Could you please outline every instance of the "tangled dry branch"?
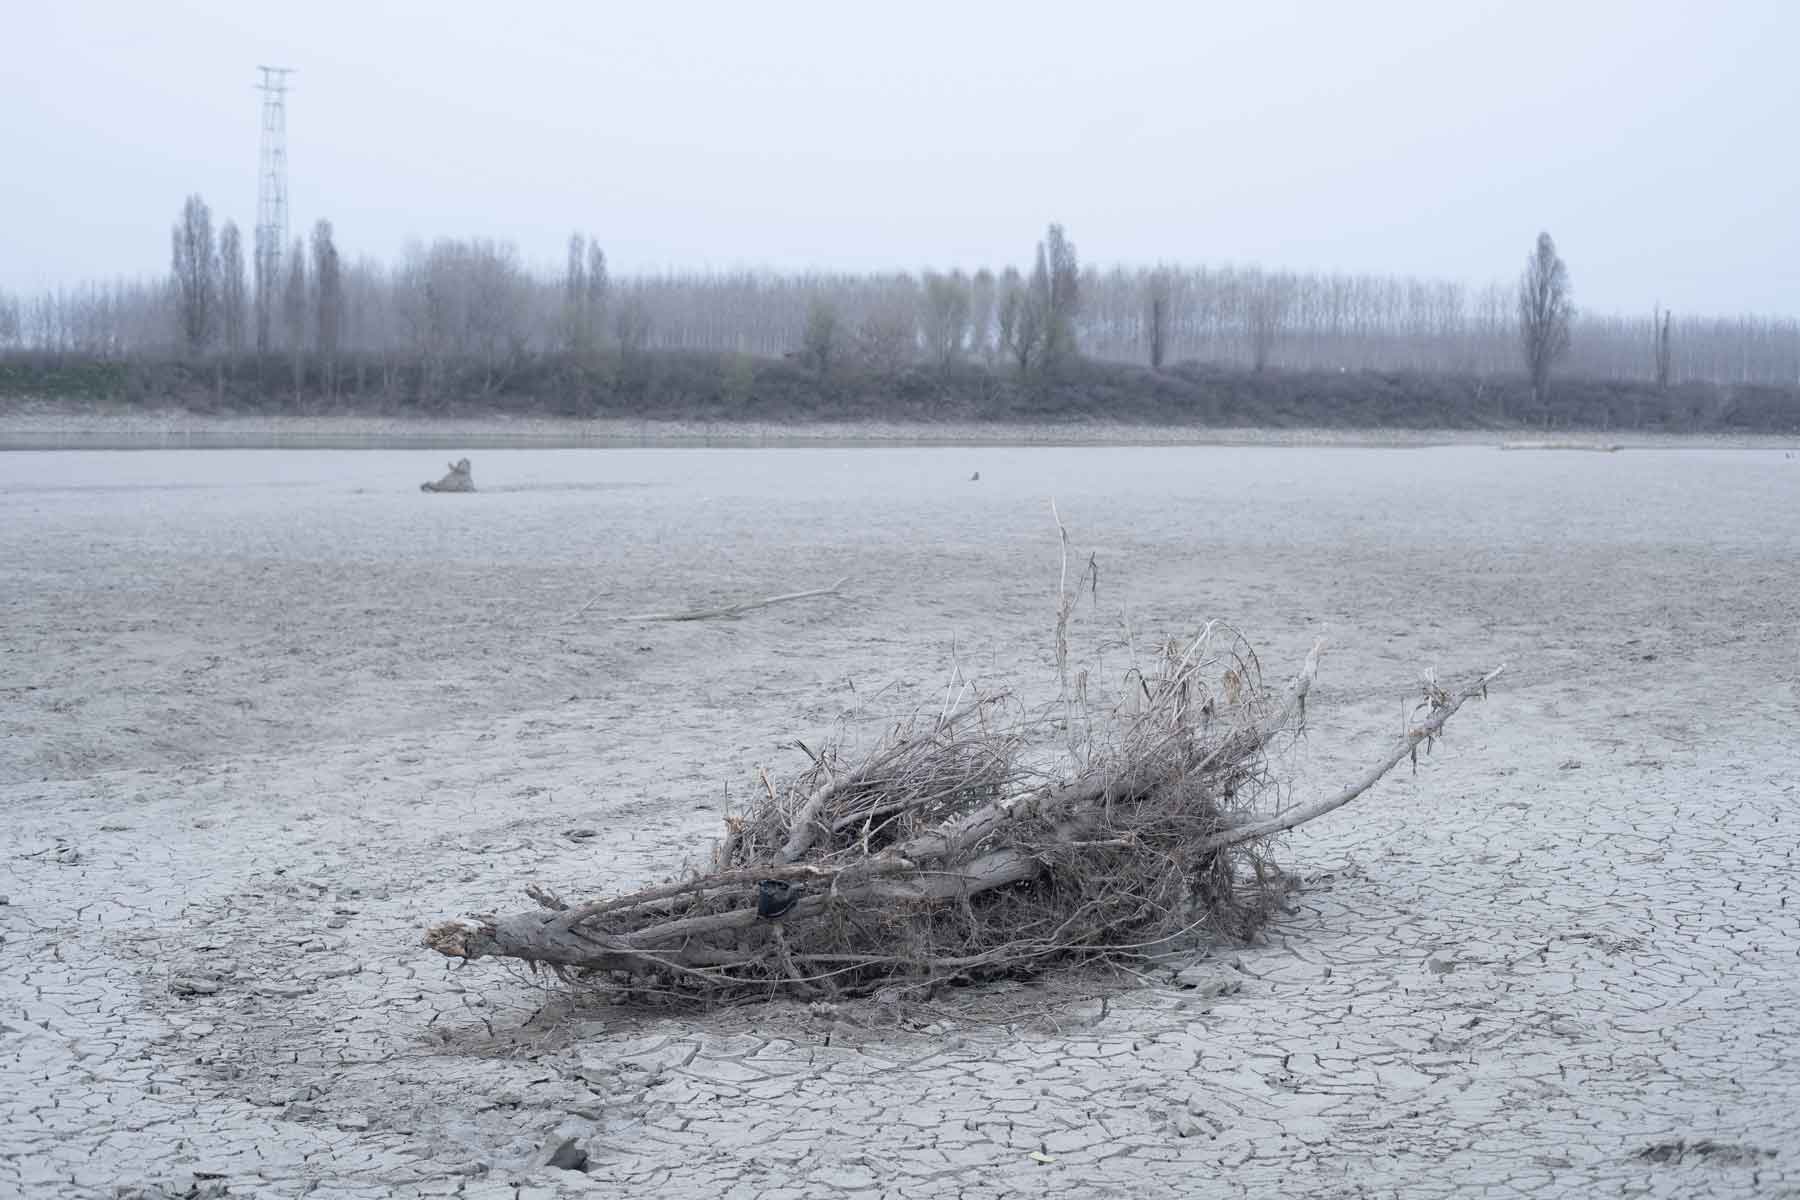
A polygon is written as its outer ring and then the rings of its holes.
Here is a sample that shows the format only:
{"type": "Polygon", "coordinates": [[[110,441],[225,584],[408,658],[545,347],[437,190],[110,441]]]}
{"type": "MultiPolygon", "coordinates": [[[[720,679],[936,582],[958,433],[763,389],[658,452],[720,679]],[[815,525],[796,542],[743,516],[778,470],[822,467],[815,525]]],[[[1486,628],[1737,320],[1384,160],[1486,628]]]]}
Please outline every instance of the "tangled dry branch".
{"type": "Polygon", "coordinates": [[[1441,731],[1467,698],[1485,692],[1497,669],[1454,695],[1430,681],[1406,731],[1353,785],[1319,802],[1271,811],[1267,799],[1281,792],[1269,769],[1270,744],[1301,729],[1324,643],[1318,642],[1285,688],[1266,688],[1257,657],[1238,633],[1214,623],[1195,636],[1163,647],[1152,666],[1128,672],[1124,696],[1079,749],[1071,742],[1046,748],[1028,735],[1056,722],[1027,715],[1008,694],[978,695],[953,709],[899,723],[867,754],[847,762],[838,746],[808,752],[807,769],[767,791],[749,811],[731,816],[709,864],[662,886],[573,906],[535,888],[540,910],[443,922],[426,932],[426,944],[448,956],[517,958],[574,979],[648,995],[682,994],[715,999],[864,992],[897,984],[1037,971],[1054,962],[1129,955],[1201,928],[1242,937],[1265,917],[1275,874],[1266,856],[1269,838],[1347,804],[1441,731]]]}

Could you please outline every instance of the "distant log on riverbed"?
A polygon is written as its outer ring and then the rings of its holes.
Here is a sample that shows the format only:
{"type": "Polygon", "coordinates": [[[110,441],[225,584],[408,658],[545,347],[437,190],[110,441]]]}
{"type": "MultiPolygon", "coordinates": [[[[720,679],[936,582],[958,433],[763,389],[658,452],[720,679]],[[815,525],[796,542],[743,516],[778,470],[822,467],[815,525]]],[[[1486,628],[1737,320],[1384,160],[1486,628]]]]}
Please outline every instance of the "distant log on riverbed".
{"type": "Polygon", "coordinates": [[[421,491],[426,492],[468,493],[476,491],[472,479],[472,471],[470,459],[464,458],[449,465],[448,473],[436,482],[426,482],[421,485],[421,491]]]}

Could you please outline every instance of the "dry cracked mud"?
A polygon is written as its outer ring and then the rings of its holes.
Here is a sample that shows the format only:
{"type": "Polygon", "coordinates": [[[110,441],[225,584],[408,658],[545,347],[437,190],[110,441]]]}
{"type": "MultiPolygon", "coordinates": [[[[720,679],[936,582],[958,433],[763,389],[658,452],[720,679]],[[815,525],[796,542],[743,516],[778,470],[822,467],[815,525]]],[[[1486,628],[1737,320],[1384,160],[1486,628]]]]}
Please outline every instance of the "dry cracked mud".
{"type": "Polygon", "coordinates": [[[1481,450],[983,449],[495,452],[475,456],[487,492],[447,503],[415,491],[438,452],[0,454],[0,1196],[555,1196],[1800,1195],[1800,902],[1792,895],[1800,787],[1800,470],[1777,453],[1686,450],[1562,457],[1481,450]],[[1130,980],[1066,974],[906,1003],[767,1004],[714,1014],[620,1008],[495,963],[451,964],[418,945],[429,920],[521,906],[526,882],[593,893],[666,877],[713,835],[721,802],[849,708],[866,721],[932,695],[951,659],[985,678],[1048,679],[1056,553],[1048,496],[1104,571],[1091,629],[1179,630],[1218,615],[1249,631],[1278,672],[1327,624],[1333,637],[1306,737],[1282,761],[1303,796],[1344,778],[1395,723],[1419,667],[1459,673],[1507,660],[1504,686],[1462,715],[1434,756],[1281,847],[1299,888],[1264,937],[1130,980]],[[846,574],[846,596],[688,626],[627,624],[615,617],[821,585],[846,574]],[[585,1170],[546,1164],[572,1138],[585,1170]]]}

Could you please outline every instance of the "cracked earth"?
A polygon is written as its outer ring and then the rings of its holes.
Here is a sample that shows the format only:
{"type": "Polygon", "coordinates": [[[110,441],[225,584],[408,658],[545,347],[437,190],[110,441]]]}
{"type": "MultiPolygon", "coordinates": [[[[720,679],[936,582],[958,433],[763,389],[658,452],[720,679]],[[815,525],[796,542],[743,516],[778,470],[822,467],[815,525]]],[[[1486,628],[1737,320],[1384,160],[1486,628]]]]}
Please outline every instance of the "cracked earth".
{"type": "Polygon", "coordinates": [[[472,454],[480,495],[420,496],[442,453],[239,451],[0,454],[0,1196],[925,1196],[1800,1195],[1800,900],[1793,895],[1800,773],[1800,468],[1777,452],[1668,450],[1602,455],[1435,450],[983,449],[488,452],[472,454]],[[853,731],[934,696],[955,657],[976,678],[1050,687],[1056,553],[1050,495],[1102,578],[1086,634],[1178,632],[1217,616],[1245,629],[1280,675],[1329,627],[1310,733],[1280,760],[1301,800],[1346,780],[1392,729],[1421,667],[1450,678],[1507,661],[1491,700],[1465,708],[1431,758],[1279,846],[1298,887],[1267,934],[1131,978],[1057,974],[1030,984],[947,990],[917,1003],[764,1004],[712,1014],[618,1007],[493,962],[453,965],[418,944],[429,921],[526,906],[526,882],[584,895],[661,880],[707,847],[723,804],[849,711],[853,731]],[[616,618],[820,586],[847,574],[846,596],[682,626],[616,618]],[[581,1170],[548,1163],[570,1139],[581,1170]]]}

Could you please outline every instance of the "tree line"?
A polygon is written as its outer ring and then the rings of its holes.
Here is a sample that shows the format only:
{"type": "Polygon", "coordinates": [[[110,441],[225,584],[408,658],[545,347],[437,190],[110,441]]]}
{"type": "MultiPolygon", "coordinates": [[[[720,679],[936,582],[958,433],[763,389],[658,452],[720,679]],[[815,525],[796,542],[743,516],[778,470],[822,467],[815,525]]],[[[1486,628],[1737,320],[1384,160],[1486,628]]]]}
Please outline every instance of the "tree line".
{"type": "Polygon", "coordinates": [[[623,360],[661,349],[798,359],[820,369],[969,363],[1039,374],[1078,357],[1161,368],[1180,361],[1246,369],[1410,371],[1481,376],[1525,373],[1540,394],[1555,370],[1599,380],[1792,386],[1800,380],[1800,321],[1787,317],[1684,318],[1656,309],[1639,318],[1576,311],[1568,271],[1547,233],[1539,238],[1518,281],[1481,287],[1400,277],[1274,271],[1237,266],[1084,266],[1063,226],[1051,225],[1028,268],[866,273],[732,271],[612,276],[599,239],[575,233],[560,271],[530,269],[511,243],[479,238],[412,243],[394,262],[340,257],[332,224],[322,219],[269,269],[229,220],[216,230],[204,199],[191,196],[173,224],[170,274],[165,279],[88,284],[27,297],[0,293],[0,349],[100,358],[256,359],[263,369],[285,368],[297,384],[311,370],[330,388],[347,356],[380,369],[478,370],[491,379],[537,356],[623,360]]]}

